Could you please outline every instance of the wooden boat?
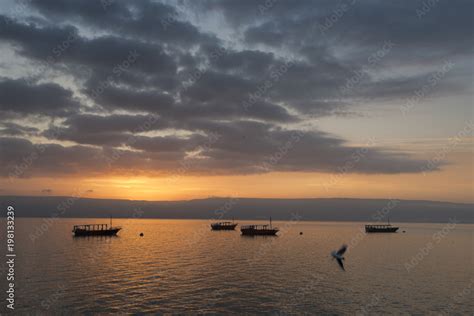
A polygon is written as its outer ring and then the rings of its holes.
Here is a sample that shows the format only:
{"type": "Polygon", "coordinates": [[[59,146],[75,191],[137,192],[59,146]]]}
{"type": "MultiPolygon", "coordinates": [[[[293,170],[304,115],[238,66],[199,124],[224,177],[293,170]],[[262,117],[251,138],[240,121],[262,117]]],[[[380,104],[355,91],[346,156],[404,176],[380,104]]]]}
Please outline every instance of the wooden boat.
{"type": "Polygon", "coordinates": [[[234,230],[237,225],[238,224],[233,222],[227,221],[223,222],[219,222],[213,223],[211,225],[211,229],[214,230],[234,230]]]}
{"type": "Polygon", "coordinates": [[[396,232],[399,228],[400,227],[396,227],[389,224],[385,224],[375,225],[369,224],[371,225],[365,225],[365,229],[366,233],[383,233],[383,232],[387,233],[391,233],[396,232]]]}
{"type": "Polygon", "coordinates": [[[74,236],[115,236],[121,228],[122,227],[113,227],[112,224],[112,219],[110,219],[110,226],[107,224],[96,224],[78,225],[74,225],[73,228],[72,232],[74,233],[74,236]]]}
{"type": "Polygon", "coordinates": [[[249,225],[241,226],[241,231],[242,235],[251,236],[265,235],[266,236],[276,236],[276,235],[279,230],[278,228],[274,227],[272,227],[271,218],[270,219],[270,224],[268,225],[249,225]]]}
{"type": "Polygon", "coordinates": [[[371,224],[365,225],[365,229],[366,233],[396,233],[399,228],[400,227],[392,226],[390,223],[389,218],[387,224],[371,224]]]}

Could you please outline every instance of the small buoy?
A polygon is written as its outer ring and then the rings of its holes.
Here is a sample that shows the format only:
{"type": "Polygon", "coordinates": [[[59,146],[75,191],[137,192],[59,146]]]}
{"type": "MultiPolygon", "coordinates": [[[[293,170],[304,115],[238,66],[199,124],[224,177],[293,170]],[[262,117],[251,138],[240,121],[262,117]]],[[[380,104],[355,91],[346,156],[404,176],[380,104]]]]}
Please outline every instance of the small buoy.
{"type": "Polygon", "coordinates": [[[145,235],[142,233],[140,233],[140,236],[143,237],[145,235]]]}
{"type": "Polygon", "coordinates": [[[300,232],[300,235],[303,235],[303,232],[300,232]]]}
{"type": "Polygon", "coordinates": [[[403,229],[403,233],[406,233],[405,229],[404,231],[403,229]]]}

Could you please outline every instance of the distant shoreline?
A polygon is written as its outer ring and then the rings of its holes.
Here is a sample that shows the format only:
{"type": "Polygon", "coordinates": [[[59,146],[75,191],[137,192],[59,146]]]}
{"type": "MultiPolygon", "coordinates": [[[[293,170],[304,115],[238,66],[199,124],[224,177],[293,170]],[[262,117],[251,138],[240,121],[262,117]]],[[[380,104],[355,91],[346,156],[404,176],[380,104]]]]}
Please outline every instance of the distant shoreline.
{"type": "Polygon", "coordinates": [[[1,196],[0,203],[4,209],[9,205],[15,206],[17,217],[25,217],[46,218],[50,217],[67,218],[107,218],[111,215],[115,218],[139,218],[211,220],[215,221],[234,218],[240,220],[267,220],[270,216],[275,220],[289,221],[295,213],[302,221],[341,222],[385,222],[389,216],[391,222],[424,223],[445,223],[451,219],[455,219],[462,223],[474,223],[474,204],[430,201],[386,199],[317,198],[313,199],[266,199],[244,198],[213,198],[183,201],[143,201],[108,199],[95,199],[76,197],[1,196]]]}
{"type": "MultiPolygon", "coordinates": [[[[264,200],[287,201],[303,201],[326,200],[349,200],[372,201],[385,201],[394,200],[415,202],[436,203],[457,204],[474,206],[474,202],[459,202],[449,201],[431,200],[417,199],[411,200],[407,199],[387,198],[363,198],[341,197],[328,197],[298,198],[262,198],[246,197],[224,196],[212,196],[214,197],[203,198],[172,200],[147,200],[119,198],[97,198],[79,197],[79,199],[105,201],[122,201],[133,202],[156,203],[167,203],[188,202],[212,200],[225,200],[230,199],[253,200],[264,200]]],[[[74,196],[52,195],[45,196],[43,195],[4,195],[0,194],[0,200],[3,198],[42,198],[46,199],[51,198],[60,198],[64,199],[71,198],[78,198],[74,196]]]]}
{"type": "MultiPolygon", "coordinates": [[[[220,221],[233,220],[228,218],[222,219],[190,218],[168,218],[146,217],[137,218],[127,217],[113,217],[113,220],[162,220],[197,221],[202,221],[210,223],[222,220],[220,221]]],[[[349,221],[345,220],[326,220],[306,219],[302,219],[297,222],[312,223],[312,222],[317,223],[361,223],[361,225],[370,223],[368,221],[358,220],[353,220],[349,221]]],[[[99,220],[103,219],[108,221],[110,217],[59,217],[58,220],[82,220],[86,219],[95,220],[99,220]]],[[[428,222],[406,221],[391,221],[391,224],[446,224],[446,222],[428,222]]],[[[263,219],[241,218],[234,218],[235,222],[238,223],[241,221],[250,222],[261,223],[268,223],[268,220],[263,219]]],[[[21,217],[17,216],[17,219],[47,219],[50,217],[21,217]]],[[[274,224],[284,222],[288,222],[290,219],[272,219],[274,224]]],[[[474,222],[461,222],[457,225],[474,225],[474,222]]],[[[6,218],[6,216],[0,216],[0,220],[6,218]]]]}

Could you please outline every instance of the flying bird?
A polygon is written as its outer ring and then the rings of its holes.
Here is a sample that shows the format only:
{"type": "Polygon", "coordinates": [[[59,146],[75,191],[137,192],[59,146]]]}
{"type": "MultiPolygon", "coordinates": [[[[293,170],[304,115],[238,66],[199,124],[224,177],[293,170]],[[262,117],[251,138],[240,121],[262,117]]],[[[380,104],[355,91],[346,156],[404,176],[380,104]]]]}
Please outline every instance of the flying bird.
{"type": "Polygon", "coordinates": [[[347,249],[347,245],[343,244],[341,247],[338,251],[332,251],[331,254],[333,258],[337,260],[338,263],[342,270],[345,271],[343,263],[343,259],[344,261],[345,259],[343,256],[347,249]]]}

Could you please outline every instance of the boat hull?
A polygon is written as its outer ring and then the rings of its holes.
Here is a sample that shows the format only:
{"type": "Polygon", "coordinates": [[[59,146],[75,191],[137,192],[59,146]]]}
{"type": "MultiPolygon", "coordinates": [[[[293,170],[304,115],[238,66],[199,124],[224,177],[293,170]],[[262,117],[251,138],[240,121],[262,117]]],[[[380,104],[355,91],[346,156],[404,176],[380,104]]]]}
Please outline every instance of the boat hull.
{"type": "Polygon", "coordinates": [[[278,231],[277,229],[264,229],[266,230],[258,229],[254,229],[248,228],[250,229],[241,229],[241,230],[242,235],[249,236],[276,236],[276,235],[278,231]]]}
{"type": "Polygon", "coordinates": [[[395,233],[400,228],[396,227],[378,228],[374,227],[366,227],[365,229],[366,233],[395,233]]]}
{"type": "Polygon", "coordinates": [[[90,236],[116,236],[120,228],[113,228],[115,229],[99,230],[89,230],[77,229],[73,232],[75,237],[90,236]]]}

